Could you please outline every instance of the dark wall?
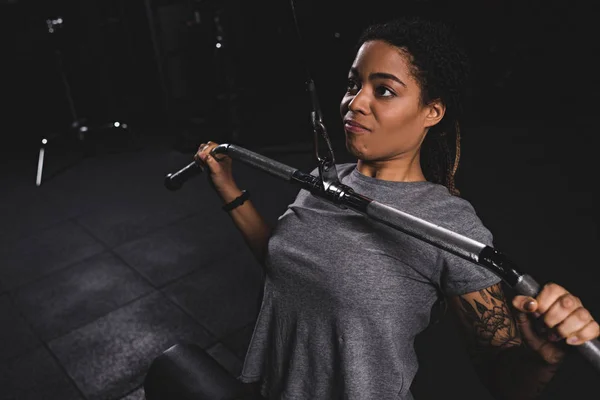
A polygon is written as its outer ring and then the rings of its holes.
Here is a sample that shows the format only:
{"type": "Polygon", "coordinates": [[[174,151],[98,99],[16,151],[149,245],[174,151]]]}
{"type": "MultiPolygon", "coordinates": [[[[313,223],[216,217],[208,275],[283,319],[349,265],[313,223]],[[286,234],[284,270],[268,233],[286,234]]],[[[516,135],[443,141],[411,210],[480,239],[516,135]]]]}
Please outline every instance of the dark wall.
{"type": "Polygon", "coordinates": [[[90,125],[117,120],[129,120],[138,125],[151,125],[160,119],[161,106],[160,89],[143,1],[139,0],[129,2],[84,0],[80,1],[64,0],[47,2],[34,0],[24,0],[1,6],[0,11],[4,71],[3,75],[5,97],[10,105],[5,116],[5,137],[16,144],[29,145],[43,136],[64,134],[76,117],[86,119],[90,125]],[[62,18],[63,24],[56,26],[53,33],[49,32],[46,20],[62,18]],[[69,104],[69,97],[74,105],[75,116],[69,104]],[[67,85],[63,82],[61,70],[66,78],[67,85]]]}
{"type": "Polygon", "coordinates": [[[61,131],[72,119],[62,82],[56,67],[55,48],[61,49],[74,103],[80,117],[101,121],[123,118],[141,127],[167,126],[171,135],[178,135],[181,129],[218,129],[226,137],[231,130],[238,130],[237,137],[242,142],[288,142],[307,139],[309,104],[304,85],[304,66],[309,67],[316,82],[327,124],[333,137],[342,135],[338,112],[338,104],[344,89],[346,73],[353,57],[352,50],[360,31],[370,23],[405,14],[422,14],[446,20],[462,35],[472,55],[476,79],[474,116],[481,120],[556,121],[566,122],[585,118],[592,109],[594,92],[589,78],[595,71],[592,15],[585,5],[553,2],[484,2],[464,1],[450,5],[441,1],[372,2],[340,1],[305,1],[295,4],[304,43],[304,50],[297,40],[289,1],[269,0],[261,2],[233,1],[170,1],[60,0],[54,1],[22,0],[1,5],[2,35],[5,62],[6,91],[11,107],[7,122],[23,135],[34,136],[41,130],[61,131]],[[45,19],[58,16],[64,19],[63,29],[52,35],[47,33],[45,19]],[[219,35],[223,36],[221,49],[214,48],[219,35]]]}

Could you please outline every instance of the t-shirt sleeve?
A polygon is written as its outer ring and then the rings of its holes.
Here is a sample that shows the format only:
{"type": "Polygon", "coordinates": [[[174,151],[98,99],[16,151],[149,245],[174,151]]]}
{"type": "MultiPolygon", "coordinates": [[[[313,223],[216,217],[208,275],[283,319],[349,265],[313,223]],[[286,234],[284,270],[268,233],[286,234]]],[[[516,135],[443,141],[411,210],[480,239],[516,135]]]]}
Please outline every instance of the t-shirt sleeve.
{"type": "MultiPolygon", "coordinates": [[[[473,262],[442,250],[441,260],[442,268],[440,282],[442,292],[446,295],[459,295],[476,291],[493,285],[500,282],[501,278],[486,268],[473,262]]],[[[465,211],[456,214],[456,232],[477,241],[489,246],[493,246],[493,235],[484,225],[470,205],[463,210],[465,211]]]]}

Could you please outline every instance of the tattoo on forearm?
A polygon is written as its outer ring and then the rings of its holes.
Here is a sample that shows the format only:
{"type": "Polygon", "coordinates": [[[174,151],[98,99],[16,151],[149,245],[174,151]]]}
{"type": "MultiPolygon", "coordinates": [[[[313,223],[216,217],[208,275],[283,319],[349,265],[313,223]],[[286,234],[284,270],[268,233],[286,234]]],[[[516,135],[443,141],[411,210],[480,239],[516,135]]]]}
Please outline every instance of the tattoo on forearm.
{"type": "Polygon", "coordinates": [[[504,294],[497,284],[488,288],[479,291],[481,298],[485,304],[475,299],[468,301],[460,295],[460,306],[463,310],[463,314],[473,328],[473,337],[471,350],[474,356],[479,356],[483,349],[489,354],[490,346],[500,349],[520,344],[520,342],[512,314],[508,307],[504,294]]]}
{"type": "Polygon", "coordinates": [[[495,396],[500,399],[537,399],[556,371],[555,367],[545,365],[527,346],[523,345],[512,313],[500,285],[495,285],[478,292],[479,296],[458,296],[458,306],[462,312],[460,314],[468,328],[468,349],[473,361],[477,366],[476,371],[495,396]]]}

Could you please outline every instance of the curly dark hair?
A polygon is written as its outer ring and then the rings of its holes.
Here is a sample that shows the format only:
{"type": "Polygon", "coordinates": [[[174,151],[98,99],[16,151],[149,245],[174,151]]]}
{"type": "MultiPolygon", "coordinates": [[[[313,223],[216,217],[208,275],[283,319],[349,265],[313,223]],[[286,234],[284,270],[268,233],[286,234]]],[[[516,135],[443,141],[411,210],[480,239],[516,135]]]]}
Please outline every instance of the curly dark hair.
{"type": "Polygon", "coordinates": [[[430,129],[421,147],[421,166],[427,180],[444,185],[454,195],[461,195],[455,184],[455,177],[460,157],[460,133],[459,120],[463,115],[470,66],[467,54],[449,27],[441,21],[428,20],[415,16],[411,16],[369,26],[360,36],[356,49],[357,51],[366,41],[381,40],[399,48],[408,53],[412,68],[411,73],[421,88],[421,103],[425,105],[438,98],[447,108],[442,120],[430,129]]]}

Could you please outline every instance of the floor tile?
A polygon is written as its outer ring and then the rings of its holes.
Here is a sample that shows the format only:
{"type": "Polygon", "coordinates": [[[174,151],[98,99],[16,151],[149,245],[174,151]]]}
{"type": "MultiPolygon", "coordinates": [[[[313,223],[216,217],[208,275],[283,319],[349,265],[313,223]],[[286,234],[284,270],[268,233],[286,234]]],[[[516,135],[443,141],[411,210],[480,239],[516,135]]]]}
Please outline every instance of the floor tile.
{"type": "Polygon", "coordinates": [[[234,253],[229,257],[200,270],[164,288],[165,293],[218,338],[222,337],[246,325],[256,319],[259,307],[259,293],[262,288],[262,274],[259,266],[248,253],[234,253]]]}
{"type": "Polygon", "coordinates": [[[70,168],[55,176],[45,184],[46,189],[53,199],[57,202],[82,212],[88,211],[103,204],[108,200],[120,198],[122,193],[151,190],[153,186],[162,187],[164,177],[169,171],[177,166],[183,166],[185,160],[189,162],[191,157],[171,150],[166,144],[156,146],[150,145],[138,150],[112,154],[101,154],[85,158],[71,164],[70,168]]]}
{"type": "Polygon", "coordinates": [[[27,323],[22,317],[9,297],[8,294],[0,295],[0,330],[0,362],[15,356],[21,354],[34,347],[41,344],[27,323]]]}
{"type": "Polygon", "coordinates": [[[145,388],[141,387],[138,389],[126,396],[121,398],[120,400],[145,400],[145,394],[144,389],[145,388]]]}
{"type": "Polygon", "coordinates": [[[104,251],[104,246],[92,237],[78,225],[72,222],[68,221],[44,230],[37,234],[18,241],[9,247],[0,250],[0,278],[8,290],[16,286],[50,274],[55,271],[104,251]]]}
{"type": "Polygon", "coordinates": [[[32,175],[30,184],[18,187],[0,194],[0,228],[0,239],[5,247],[6,246],[18,240],[41,231],[61,222],[66,221],[71,215],[68,211],[56,204],[48,195],[44,188],[35,186],[34,177],[32,175]]]}
{"type": "Polygon", "coordinates": [[[167,173],[174,172],[192,161],[191,156],[164,149],[147,149],[143,151],[129,154],[121,154],[89,161],[84,167],[72,172],[74,181],[93,182],[66,191],[57,189],[67,185],[63,182],[54,183],[56,187],[52,194],[56,202],[79,210],[77,220],[98,238],[111,247],[126,243],[187,216],[202,211],[202,207],[211,202],[218,207],[219,201],[217,195],[200,178],[190,182],[177,192],[170,191],[164,187],[164,179],[167,173]]]}
{"type": "Polygon", "coordinates": [[[130,265],[146,277],[157,287],[162,286],[213,262],[224,254],[246,246],[242,238],[229,217],[222,212],[196,215],[153,233],[118,247],[113,250],[130,265]]]}
{"type": "Polygon", "coordinates": [[[135,204],[118,203],[82,216],[78,218],[78,222],[83,226],[92,234],[111,248],[116,246],[138,238],[156,229],[183,218],[190,215],[190,212],[186,209],[174,207],[168,207],[163,204],[153,203],[148,201],[147,203],[135,204]]]}
{"type": "Polygon", "coordinates": [[[28,321],[42,339],[48,341],[64,334],[118,308],[123,305],[153,290],[151,286],[137,273],[112,254],[103,253],[70,267],[61,270],[47,277],[21,287],[13,295],[16,303],[28,321]]]}
{"type": "Polygon", "coordinates": [[[64,372],[57,364],[45,347],[39,347],[13,360],[7,364],[0,363],[0,400],[38,400],[42,399],[79,400],[83,400],[83,398],[64,372]]]}
{"type": "Polygon", "coordinates": [[[204,329],[159,293],[153,293],[72,332],[49,343],[50,348],[56,355],[68,373],[90,400],[122,397],[142,384],[147,370],[152,361],[164,351],[176,343],[189,342],[205,347],[213,341],[204,329]]]}

